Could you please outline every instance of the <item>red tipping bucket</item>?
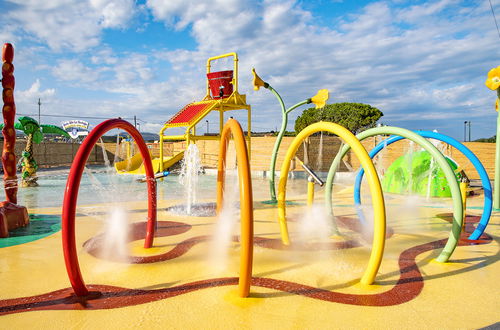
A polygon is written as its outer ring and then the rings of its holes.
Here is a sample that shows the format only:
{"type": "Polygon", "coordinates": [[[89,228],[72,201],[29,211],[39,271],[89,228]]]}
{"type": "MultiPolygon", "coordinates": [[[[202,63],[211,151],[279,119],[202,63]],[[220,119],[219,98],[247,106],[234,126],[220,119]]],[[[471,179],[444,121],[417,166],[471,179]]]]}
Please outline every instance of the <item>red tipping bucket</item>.
{"type": "Polygon", "coordinates": [[[223,71],[207,73],[208,80],[211,94],[213,99],[217,99],[229,97],[233,91],[233,85],[231,84],[233,77],[233,70],[223,71]]]}

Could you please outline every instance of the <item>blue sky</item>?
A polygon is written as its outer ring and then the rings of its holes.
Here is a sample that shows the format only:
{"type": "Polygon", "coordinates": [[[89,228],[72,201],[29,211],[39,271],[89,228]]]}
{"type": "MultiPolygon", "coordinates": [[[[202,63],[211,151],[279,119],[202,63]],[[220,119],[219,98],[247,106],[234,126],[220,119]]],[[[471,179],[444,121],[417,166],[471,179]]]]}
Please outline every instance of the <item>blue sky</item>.
{"type": "MultiPolygon", "coordinates": [[[[37,116],[39,97],[42,101],[42,123],[60,124],[64,116],[85,117],[92,125],[113,117],[138,118],[141,131],[158,132],[164,122],[186,104],[201,99],[205,91],[205,62],[208,57],[233,51],[239,54],[240,74],[239,85],[253,109],[253,131],[268,131],[280,126],[281,114],[276,99],[268,90],[252,91],[250,71],[252,67],[280,93],[288,106],[313,96],[319,88],[330,89],[330,102],[360,102],[376,106],[384,113],[381,123],[412,129],[434,129],[462,140],[465,121],[472,121],[472,139],[494,136],[496,130],[495,93],[484,86],[487,71],[499,65],[499,38],[488,0],[468,1],[453,0],[429,1],[348,1],[334,0],[300,1],[271,0],[259,1],[235,0],[8,0],[0,1],[1,17],[0,41],[13,43],[15,49],[16,101],[18,113],[37,116]]],[[[292,131],[295,118],[301,113],[300,109],[291,113],[288,129],[292,131]]],[[[500,17],[500,0],[491,0],[496,14],[500,17]]],[[[236,111],[233,116],[246,124],[246,114],[236,111]]],[[[209,118],[211,132],[216,128],[217,116],[209,118]]],[[[231,64],[222,62],[217,65],[223,70],[231,64]]]]}

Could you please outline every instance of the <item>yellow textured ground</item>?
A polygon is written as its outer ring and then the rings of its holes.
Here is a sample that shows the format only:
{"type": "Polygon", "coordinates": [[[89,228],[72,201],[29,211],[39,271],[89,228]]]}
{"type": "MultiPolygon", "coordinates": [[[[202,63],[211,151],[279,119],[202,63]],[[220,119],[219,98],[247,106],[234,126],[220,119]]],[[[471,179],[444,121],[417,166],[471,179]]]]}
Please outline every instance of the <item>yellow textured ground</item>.
{"type": "MultiPolygon", "coordinates": [[[[433,262],[441,248],[415,253],[416,267],[400,267],[398,262],[403,252],[430,242],[448,238],[451,225],[436,215],[451,214],[451,201],[443,199],[420,208],[403,197],[387,198],[388,212],[388,225],[395,233],[387,239],[384,259],[375,285],[368,287],[357,284],[368,262],[370,246],[356,230],[342,226],[340,231],[362,246],[342,249],[311,248],[311,244],[343,240],[338,238],[304,237],[300,233],[310,229],[300,221],[304,216],[304,204],[289,206],[290,228],[292,240],[298,247],[291,250],[276,249],[271,246],[255,245],[253,274],[254,280],[249,298],[237,298],[235,277],[238,276],[239,249],[237,241],[230,243],[226,258],[211,255],[217,244],[202,237],[214,234],[216,218],[176,216],[166,211],[167,203],[159,201],[158,220],[190,224],[184,232],[157,238],[153,249],[149,252],[141,248],[142,241],[131,242],[128,247],[134,256],[160,255],[181,247],[194,238],[200,238],[176,258],[154,263],[140,264],[107,261],[90,255],[82,246],[84,242],[96,236],[102,228],[100,213],[110,209],[110,205],[79,206],[76,227],[80,266],[85,282],[90,285],[106,285],[122,288],[122,293],[113,299],[126,307],[112,307],[104,301],[84,300],[75,305],[72,299],[56,298],[56,290],[70,288],[61,248],[61,232],[32,242],[0,249],[0,314],[0,329],[66,329],[77,328],[114,329],[133,328],[190,329],[209,328],[213,329],[280,328],[312,329],[335,328],[395,329],[406,328],[454,328],[475,329],[492,325],[500,326],[500,294],[499,273],[500,213],[494,212],[487,230],[492,240],[477,245],[459,246],[448,264],[433,262]],[[47,294],[43,303],[35,303],[31,296],[47,294]],[[162,298],[155,294],[159,292],[177,292],[174,296],[162,298]],[[413,274],[400,283],[400,276],[413,274]],[[145,297],[150,301],[140,302],[136,299],[145,297]],[[52,306],[55,310],[35,310],[52,306]],[[229,277],[229,285],[220,285],[229,277]],[[79,309],[61,310],[62,306],[79,309]],[[212,279],[224,278],[221,283],[212,279]]],[[[255,199],[255,237],[278,240],[277,212],[274,206],[261,203],[255,199]]],[[[351,194],[337,195],[335,214],[355,223],[357,218],[351,204],[351,194]]],[[[127,203],[126,208],[137,211],[130,214],[130,222],[144,221],[147,207],[145,203],[127,203]]],[[[468,200],[468,216],[481,215],[482,196],[468,200]]],[[[40,209],[29,212],[60,215],[61,209],[40,209]]],[[[295,199],[304,203],[303,195],[295,199]]],[[[69,289],[64,294],[69,297],[69,289]]]]}

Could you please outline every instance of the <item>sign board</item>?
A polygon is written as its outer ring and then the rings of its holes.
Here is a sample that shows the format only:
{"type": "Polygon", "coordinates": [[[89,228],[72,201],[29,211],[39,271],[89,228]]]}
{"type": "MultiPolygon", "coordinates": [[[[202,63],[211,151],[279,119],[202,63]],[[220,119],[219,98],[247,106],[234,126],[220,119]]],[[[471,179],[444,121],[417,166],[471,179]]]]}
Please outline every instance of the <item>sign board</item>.
{"type": "Polygon", "coordinates": [[[64,130],[74,139],[76,139],[81,136],[85,136],[89,134],[88,133],[89,123],[85,121],[81,120],[70,120],[68,121],[62,122],[61,124],[64,130]]]}

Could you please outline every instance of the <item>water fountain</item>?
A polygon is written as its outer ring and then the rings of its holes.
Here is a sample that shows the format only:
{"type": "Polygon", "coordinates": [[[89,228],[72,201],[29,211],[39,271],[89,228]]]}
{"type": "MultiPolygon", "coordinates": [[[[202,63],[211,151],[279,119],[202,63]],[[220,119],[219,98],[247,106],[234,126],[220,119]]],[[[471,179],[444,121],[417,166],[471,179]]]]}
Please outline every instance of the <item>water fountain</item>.
{"type": "MultiPolygon", "coordinates": [[[[462,153],[473,165],[480,177],[482,186],[484,191],[484,195],[483,212],[476,228],[469,237],[470,240],[477,240],[483,233],[489,221],[491,214],[493,205],[492,198],[492,187],[487,173],[481,162],[473,152],[460,142],[448,136],[436,132],[424,131],[416,131],[416,133],[423,137],[432,139],[438,141],[442,141],[444,144],[452,146],[462,153]]],[[[370,157],[374,156],[384,148],[391,144],[405,138],[402,136],[394,135],[385,140],[370,151],[370,157]]],[[[361,183],[364,173],[362,169],[356,178],[354,193],[354,198],[356,205],[361,205],[360,190],[361,183]]],[[[330,194],[329,189],[326,194],[330,194]]]]}
{"type": "MultiPolygon", "coordinates": [[[[382,327],[398,326],[408,321],[408,306],[414,314],[427,313],[425,320],[410,317],[413,327],[438,326],[460,327],[464,325],[476,328],[494,325],[497,320],[496,296],[491,294],[499,268],[498,257],[498,226],[491,226],[493,239],[486,234],[472,243],[459,234],[463,249],[457,249],[457,261],[444,265],[430,261],[448,241],[440,237],[442,228],[448,229],[448,221],[456,223],[456,210],[451,218],[439,208],[421,207],[406,196],[391,199],[391,205],[396,202],[406,214],[398,217],[386,228],[384,199],[375,167],[359,141],[344,129],[332,123],[319,123],[307,128],[292,143],[282,167],[278,193],[278,210],[269,205],[254,203],[247,148],[241,127],[231,119],[222,130],[217,180],[217,208],[219,216],[197,222],[192,216],[177,217],[176,221],[156,221],[156,186],[147,149],[132,126],[120,120],[112,120],[96,127],[97,131],[91,132],[78,152],[67,183],[63,209],[63,251],[71,287],[61,273],[60,258],[47,258],[59,244],[60,234],[47,236],[33,243],[0,249],[0,259],[6,270],[1,272],[2,290],[0,301],[0,314],[5,323],[15,327],[30,325],[67,328],[82,325],[90,328],[131,326],[153,328],[168,325],[174,328],[227,327],[243,325],[262,329],[277,324],[290,328],[317,327],[335,323],[373,327],[373,318],[359,318],[360,311],[375,311],[382,327]],[[134,207],[134,219],[147,216],[147,221],[134,222],[131,237],[126,229],[127,215],[120,209],[113,209],[108,231],[135,248],[146,233],[144,255],[128,260],[120,257],[128,253],[111,237],[104,235],[93,236],[93,221],[84,221],[85,214],[78,215],[79,236],[75,237],[75,213],[82,168],[90,151],[104,132],[116,128],[124,128],[138,141],[141,156],[145,160],[147,176],[145,181],[149,188],[147,213],[143,206],[134,207]],[[338,135],[347,142],[346,148],[352,147],[367,173],[373,210],[364,209],[366,226],[360,229],[353,208],[362,204],[353,205],[349,199],[336,196],[335,207],[344,237],[330,237],[329,209],[313,203],[299,216],[286,218],[286,190],[290,163],[302,141],[312,134],[325,131],[338,135]],[[207,277],[205,255],[208,245],[207,229],[215,227],[215,220],[225,238],[225,248],[231,243],[231,254],[240,253],[240,270],[207,277]],[[231,132],[235,140],[241,211],[239,217],[224,205],[235,206],[231,198],[238,196],[226,184],[226,153],[231,132]],[[105,266],[113,267],[113,274],[94,274],[88,287],[84,284],[76,252],[77,246],[85,269],[93,269],[95,258],[105,258],[105,266]],[[83,240],[89,238],[82,246],[93,239],[107,245],[100,256],[80,249],[83,240]],[[391,236],[395,220],[414,224],[411,232],[391,236]],[[290,237],[283,231],[280,241],[275,211],[277,211],[281,230],[286,229],[289,219],[290,237]],[[239,238],[230,233],[237,217],[241,225],[239,238]],[[443,299],[436,300],[432,292],[442,292],[453,304],[443,304],[443,299]],[[258,266],[252,275],[254,242],[258,266]],[[384,252],[384,264],[373,285],[384,252]],[[427,212],[424,221],[414,221],[422,219],[416,210],[427,212]],[[117,270],[115,261],[119,261],[127,268],[117,270]],[[444,312],[460,317],[443,319],[444,312]],[[469,306],[473,304],[481,305],[480,312],[469,306]],[[299,252],[302,260],[292,259],[299,252]],[[257,228],[254,236],[254,211],[257,228]],[[364,248],[365,243],[372,248],[371,252],[364,248]],[[364,270],[360,284],[358,275],[364,270]],[[374,244],[366,237],[369,232],[374,244]],[[238,285],[238,295],[233,294],[238,285]]],[[[304,209],[303,189],[296,202],[288,208],[289,213],[304,209]]],[[[172,196],[172,176],[163,181],[172,196]]],[[[110,207],[104,199],[83,202],[91,204],[102,203],[102,207],[110,207]]],[[[196,204],[191,204],[191,215],[195,212],[196,204]]],[[[477,208],[473,199],[470,211],[477,208]]],[[[435,165],[442,166],[438,156],[435,165]]]]}
{"type": "Polygon", "coordinates": [[[187,215],[192,215],[192,209],[195,204],[197,200],[198,178],[199,174],[202,170],[201,161],[198,148],[195,144],[190,144],[185,152],[183,161],[181,163],[181,168],[179,176],[179,182],[184,186],[185,206],[185,210],[187,215]]]}

